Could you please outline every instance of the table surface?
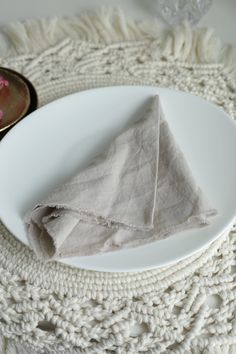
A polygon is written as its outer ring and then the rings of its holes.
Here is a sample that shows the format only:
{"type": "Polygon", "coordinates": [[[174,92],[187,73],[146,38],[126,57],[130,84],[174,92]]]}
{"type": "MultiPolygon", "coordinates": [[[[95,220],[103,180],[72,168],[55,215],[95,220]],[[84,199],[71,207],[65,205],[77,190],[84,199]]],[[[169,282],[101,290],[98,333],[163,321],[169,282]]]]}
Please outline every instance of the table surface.
{"type": "MultiPolygon", "coordinates": [[[[26,0],[0,0],[1,9],[0,14],[0,25],[29,18],[38,18],[48,16],[77,15],[86,10],[91,10],[100,8],[102,5],[106,6],[115,6],[119,5],[128,15],[140,19],[149,20],[158,17],[157,4],[158,0],[119,0],[119,2],[116,0],[71,0],[67,1],[63,0],[42,0],[38,1],[26,0]]],[[[209,12],[201,19],[200,25],[206,25],[212,27],[224,42],[236,44],[236,0],[213,0],[212,6],[209,12]]]]}

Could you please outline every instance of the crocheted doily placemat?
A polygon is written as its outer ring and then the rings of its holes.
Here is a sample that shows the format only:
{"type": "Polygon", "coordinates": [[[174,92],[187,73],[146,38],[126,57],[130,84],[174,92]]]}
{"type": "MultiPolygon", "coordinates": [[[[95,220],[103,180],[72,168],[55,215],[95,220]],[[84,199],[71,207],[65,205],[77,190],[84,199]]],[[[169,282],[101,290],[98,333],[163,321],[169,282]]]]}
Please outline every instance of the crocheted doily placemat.
{"type": "MultiPolygon", "coordinates": [[[[169,267],[137,273],[104,273],[72,268],[57,262],[43,264],[36,259],[32,251],[16,240],[1,224],[0,229],[0,353],[44,353],[200,353],[233,352],[236,341],[236,229],[222,236],[202,252],[169,267]]],[[[23,24],[17,24],[4,30],[11,44],[5,57],[0,59],[0,65],[14,69],[22,73],[32,81],[38,91],[40,106],[73,92],[100,86],[127,84],[143,84],[170,87],[196,94],[221,106],[234,118],[236,113],[236,88],[234,80],[233,50],[222,46],[208,29],[191,30],[189,26],[185,25],[167,34],[154,26],[150,27],[132,22],[127,23],[120,14],[113,17],[103,14],[102,16],[84,17],[79,19],[33,21],[23,24]]]]}

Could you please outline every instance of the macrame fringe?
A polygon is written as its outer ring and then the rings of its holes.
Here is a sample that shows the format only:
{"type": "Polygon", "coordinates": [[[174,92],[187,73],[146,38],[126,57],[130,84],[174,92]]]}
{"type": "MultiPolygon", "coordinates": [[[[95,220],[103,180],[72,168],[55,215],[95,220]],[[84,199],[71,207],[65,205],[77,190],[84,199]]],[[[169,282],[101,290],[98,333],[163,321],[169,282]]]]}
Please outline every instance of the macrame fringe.
{"type": "Polygon", "coordinates": [[[75,39],[79,39],[95,43],[106,43],[106,44],[123,41],[127,41],[145,39],[151,39],[155,37],[155,33],[160,33],[161,29],[160,25],[156,22],[151,25],[144,24],[131,19],[127,20],[123,13],[120,9],[111,10],[107,9],[102,9],[97,12],[87,12],[78,17],[62,18],[45,18],[38,20],[28,20],[24,22],[16,22],[2,27],[1,30],[7,38],[10,45],[10,50],[5,54],[22,54],[39,52],[51,46],[68,37],[75,39]]]}
{"type": "Polygon", "coordinates": [[[17,22],[0,28],[8,43],[8,48],[5,55],[7,57],[16,55],[37,53],[55,44],[68,37],[87,41],[95,43],[106,43],[106,44],[123,41],[146,40],[153,40],[158,41],[161,49],[161,55],[180,61],[187,61],[201,63],[224,63],[232,74],[236,74],[236,47],[228,45],[223,45],[220,39],[215,35],[213,30],[209,28],[192,28],[188,23],[184,23],[174,29],[164,30],[163,26],[157,22],[152,22],[146,23],[126,18],[121,10],[119,9],[102,9],[97,12],[82,14],[80,17],[28,20],[24,22],[17,22]]]}
{"type": "MultiPolygon", "coordinates": [[[[6,337],[0,335],[0,354],[61,354],[81,354],[85,352],[83,349],[69,349],[65,351],[62,347],[62,349],[58,351],[57,347],[54,350],[53,345],[52,345],[45,349],[45,348],[40,349],[30,345],[28,346],[27,346],[20,341],[6,338],[6,337]]],[[[102,351],[98,350],[95,354],[104,354],[104,353],[103,349],[102,351]]]]}
{"type": "MultiPolygon", "coordinates": [[[[20,343],[13,340],[11,340],[7,339],[2,336],[0,336],[0,353],[3,354],[58,354],[60,353],[55,349],[56,350],[51,349],[47,350],[43,349],[41,350],[35,349],[35,350],[31,347],[26,347],[20,343]]],[[[224,343],[221,345],[214,345],[214,346],[204,350],[204,354],[234,354],[236,350],[236,345],[234,344],[228,345],[224,343]]],[[[82,351],[78,350],[69,350],[65,353],[68,354],[82,354],[82,351]]],[[[186,354],[190,353],[189,352],[188,350],[181,351],[181,353],[186,354]]],[[[97,350],[97,354],[105,354],[103,353],[105,352],[97,350]]],[[[63,354],[66,351],[59,351],[63,354]]],[[[197,350],[196,353],[198,353],[197,350]]]]}
{"type": "Polygon", "coordinates": [[[0,336],[0,353],[2,354],[39,354],[35,352],[35,353],[32,352],[32,349],[27,349],[19,343],[16,342],[10,339],[5,338],[2,336],[0,336]]]}

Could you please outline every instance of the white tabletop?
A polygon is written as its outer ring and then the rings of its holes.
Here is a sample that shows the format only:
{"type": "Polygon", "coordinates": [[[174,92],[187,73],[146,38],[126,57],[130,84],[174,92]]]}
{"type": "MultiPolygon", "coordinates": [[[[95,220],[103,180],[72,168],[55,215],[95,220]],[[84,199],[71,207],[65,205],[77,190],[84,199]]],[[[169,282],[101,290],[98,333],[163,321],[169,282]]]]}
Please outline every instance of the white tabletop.
{"type": "MultiPolygon", "coordinates": [[[[0,25],[6,23],[29,18],[36,18],[48,16],[77,15],[86,10],[91,10],[100,8],[102,5],[115,6],[119,5],[124,11],[126,13],[133,17],[140,19],[149,20],[158,17],[157,10],[157,4],[158,0],[74,0],[67,1],[63,0],[42,0],[38,1],[26,0],[0,0],[1,9],[0,14],[0,25]]],[[[206,25],[215,28],[216,32],[223,41],[236,44],[236,0],[213,0],[213,4],[208,14],[204,16],[199,25],[206,25]]]]}

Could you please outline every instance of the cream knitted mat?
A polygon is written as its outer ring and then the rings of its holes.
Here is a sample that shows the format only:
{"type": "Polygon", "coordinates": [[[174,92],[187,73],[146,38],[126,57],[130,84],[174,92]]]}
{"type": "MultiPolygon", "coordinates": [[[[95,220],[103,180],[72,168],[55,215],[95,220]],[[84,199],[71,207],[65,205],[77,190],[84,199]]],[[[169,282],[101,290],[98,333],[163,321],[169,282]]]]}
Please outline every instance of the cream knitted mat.
{"type": "MultiPolygon", "coordinates": [[[[0,224],[0,354],[69,353],[227,353],[236,351],[236,235],[236,229],[221,237],[202,252],[169,267],[138,273],[104,273],[72,268],[57,262],[45,264],[39,262],[31,251],[16,239],[0,224]]],[[[0,66],[10,67],[22,73],[32,81],[38,91],[40,106],[73,92],[100,86],[123,84],[144,84],[171,87],[194,93],[221,106],[234,118],[236,113],[235,56],[234,49],[221,44],[209,29],[192,29],[186,24],[170,32],[163,31],[157,24],[145,25],[131,21],[127,22],[120,13],[109,14],[105,12],[99,15],[84,16],[80,18],[33,21],[15,24],[2,30],[9,41],[8,49],[0,61],[0,66]]]]}

